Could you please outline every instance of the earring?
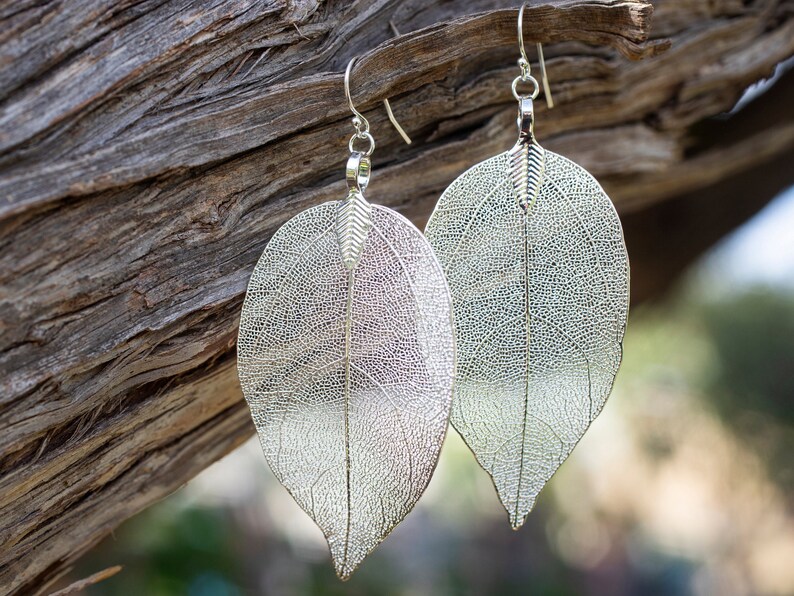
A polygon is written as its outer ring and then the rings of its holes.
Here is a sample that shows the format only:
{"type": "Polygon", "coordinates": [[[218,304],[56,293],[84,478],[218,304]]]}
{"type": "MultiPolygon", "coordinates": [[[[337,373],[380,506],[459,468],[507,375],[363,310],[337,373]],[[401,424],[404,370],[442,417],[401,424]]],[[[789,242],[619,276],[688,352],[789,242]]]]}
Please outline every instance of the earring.
{"type": "MultiPolygon", "coordinates": [[[[451,420],[494,483],[514,530],[521,526],[544,485],[570,453],[608,398],[621,360],[629,297],[629,265],[620,222],[612,203],[592,175],[564,157],[543,149],[535,140],[533,102],[540,91],[523,47],[523,5],[518,22],[521,73],[511,86],[519,105],[518,117],[519,139],[512,149],[469,168],[444,191],[427,225],[426,234],[445,270],[453,299],[458,364],[451,420]],[[521,84],[533,86],[530,94],[520,94],[517,87],[521,84]]],[[[537,44],[544,87],[548,88],[541,44],[537,44]]]]}
{"type": "Polygon", "coordinates": [[[349,188],[346,198],[312,207],[291,218],[271,238],[250,279],[242,311],[238,342],[238,374],[267,460],[277,478],[324,532],[339,577],[346,580],[362,560],[406,516],[425,489],[435,467],[446,430],[451,405],[454,368],[454,347],[451,297],[441,268],[422,232],[396,211],[370,203],[363,197],[371,172],[370,156],[376,146],[366,118],[354,108],[348,87],[354,58],[345,72],[345,90],[356,131],[350,139],[346,175],[349,188]]]}

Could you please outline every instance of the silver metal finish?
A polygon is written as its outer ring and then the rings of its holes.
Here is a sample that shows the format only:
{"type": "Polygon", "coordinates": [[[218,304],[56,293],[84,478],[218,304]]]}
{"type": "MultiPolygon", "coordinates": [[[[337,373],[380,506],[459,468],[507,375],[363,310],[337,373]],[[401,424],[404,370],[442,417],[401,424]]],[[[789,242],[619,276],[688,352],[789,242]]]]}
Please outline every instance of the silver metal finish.
{"type": "Polygon", "coordinates": [[[526,142],[518,142],[508,153],[510,177],[513,184],[513,192],[519,206],[525,210],[530,209],[538,196],[545,171],[546,152],[533,138],[526,142]]]}
{"type": "Polygon", "coordinates": [[[337,241],[342,262],[346,269],[351,270],[355,268],[363,251],[364,244],[371,227],[371,206],[360,191],[351,188],[346,199],[337,204],[336,229],[337,241]]]}
{"type": "Polygon", "coordinates": [[[306,210],[287,222],[271,239],[250,280],[242,315],[238,345],[238,371],[266,458],[276,476],[325,533],[338,574],[344,579],[413,507],[432,475],[445,434],[451,404],[454,358],[451,303],[442,270],[426,240],[413,225],[391,209],[372,205],[372,224],[361,258],[351,271],[340,262],[335,232],[337,204],[331,202],[306,210]]]}
{"type": "Polygon", "coordinates": [[[350,90],[350,81],[352,69],[356,61],[355,56],[349,62],[346,68],[344,79],[344,89],[349,108],[354,115],[352,122],[356,131],[349,141],[349,149],[351,153],[355,151],[353,147],[355,138],[369,140],[370,144],[370,150],[363,153],[367,156],[371,155],[374,150],[374,140],[369,132],[370,127],[367,119],[354,106],[350,90]]]}
{"type": "Polygon", "coordinates": [[[543,85],[544,95],[548,108],[554,108],[554,103],[550,88],[543,49],[541,43],[536,43],[537,49],[539,65],[541,70],[541,80],[543,85]]]}
{"type": "Polygon", "coordinates": [[[347,162],[346,169],[346,178],[349,190],[361,193],[365,190],[369,182],[371,171],[371,161],[366,155],[359,152],[352,152],[347,162]]]}
{"type": "Polygon", "coordinates": [[[628,306],[628,261],[619,220],[611,203],[592,175],[565,158],[545,150],[545,167],[537,197],[527,210],[518,205],[510,172],[510,152],[503,153],[471,168],[446,189],[428,223],[426,234],[444,268],[453,297],[458,357],[452,422],[491,477],[514,527],[519,527],[533,506],[538,493],[568,455],[605,403],[620,363],[628,306]]]}
{"type": "MultiPolygon", "coordinates": [[[[523,3],[519,10],[517,28],[520,56],[518,63],[521,70],[521,75],[514,80],[512,86],[513,94],[516,99],[520,101],[524,97],[536,98],[539,92],[539,86],[537,80],[531,76],[531,69],[530,62],[527,56],[524,44],[523,25],[523,17],[526,3],[523,3]],[[517,85],[521,82],[527,82],[532,83],[534,88],[532,93],[528,96],[519,94],[517,90],[517,85]]],[[[541,42],[536,44],[543,85],[544,95],[548,107],[553,108],[554,104],[550,89],[542,46],[541,42]]]]}
{"type": "Polygon", "coordinates": [[[530,98],[520,98],[517,121],[519,132],[519,143],[530,141],[534,139],[534,115],[533,100],[530,98]]]}
{"type": "Polygon", "coordinates": [[[361,130],[349,138],[348,148],[351,153],[360,153],[368,157],[374,152],[375,146],[375,140],[368,130],[361,130]],[[355,143],[361,139],[368,142],[368,147],[363,150],[356,148],[355,143]]]}
{"type": "Polygon", "coordinates": [[[513,96],[520,102],[524,99],[533,99],[537,98],[540,89],[537,80],[530,75],[520,75],[513,80],[512,89],[513,96]],[[518,85],[523,82],[524,83],[529,83],[533,85],[533,89],[531,93],[527,94],[521,94],[518,90],[518,85]]]}
{"type": "MultiPolygon", "coordinates": [[[[350,90],[350,81],[352,69],[356,61],[355,57],[349,61],[346,69],[344,79],[344,88],[349,108],[354,115],[353,122],[356,132],[349,142],[349,151],[354,152],[354,139],[367,139],[370,144],[370,149],[364,153],[368,156],[374,151],[374,140],[369,132],[370,127],[368,121],[354,106],[350,90]]],[[[394,114],[388,99],[384,98],[383,103],[390,121],[407,145],[413,142],[397,120],[394,114]]]]}
{"type": "MultiPolygon", "coordinates": [[[[445,190],[427,225],[426,234],[445,270],[453,299],[458,364],[451,421],[493,480],[514,529],[520,527],[542,489],[601,410],[609,394],[620,363],[629,302],[629,264],[619,219],[609,198],[589,172],[563,157],[542,148],[534,138],[533,94],[524,97],[516,93],[519,104],[518,141],[512,149],[480,163],[466,171],[445,190]]],[[[519,23],[522,74],[515,81],[527,81],[530,76],[519,23]]]]}
{"type": "Polygon", "coordinates": [[[446,431],[451,406],[455,356],[451,298],[442,269],[426,239],[416,227],[393,210],[368,203],[364,197],[371,170],[369,156],[374,148],[367,120],[353,107],[349,92],[350,62],[345,77],[345,89],[354,117],[355,139],[370,140],[369,150],[353,151],[346,165],[348,197],[311,208],[292,218],[274,234],[253,272],[243,306],[238,341],[238,374],[266,457],[275,475],[325,533],[338,576],[346,579],[373,548],[377,546],[413,507],[432,476],[446,431]]]}
{"type": "Polygon", "coordinates": [[[384,99],[383,102],[385,108],[389,119],[392,124],[398,132],[407,145],[412,143],[412,141],[408,135],[398,122],[394,114],[388,99],[384,99]]]}

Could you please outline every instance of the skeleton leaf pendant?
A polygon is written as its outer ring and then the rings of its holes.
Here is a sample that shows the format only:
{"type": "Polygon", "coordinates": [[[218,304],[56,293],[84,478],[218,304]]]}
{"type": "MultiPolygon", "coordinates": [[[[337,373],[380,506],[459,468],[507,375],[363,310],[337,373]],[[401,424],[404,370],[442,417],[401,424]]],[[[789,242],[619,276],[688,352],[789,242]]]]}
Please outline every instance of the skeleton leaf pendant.
{"type": "Polygon", "coordinates": [[[611,201],[589,173],[566,158],[543,149],[532,136],[532,99],[520,98],[520,139],[513,149],[478,164],[461,175],[444,192],[427,225],[426,234],[444,268],[453,298],[458,364],[451,421],[491,477],[514,528],[520,527],[542,488],[576,445],[607,399],[620,363],[629,299],[629,265],[620,222],[611,201]]]}
{"type": "Polygon", "coordinates": [[[355,152],[347,170],[352,189],[344,200],[322,204],[302,212],[283,225],[270,240],[251,277],[242,312],[238,345],[238,372],[266,458],[278,479],[325,533],[338,575],[345,579],[411,509],[431,478],[446,430],[451,403],[454,362],[454,346],[451,301],[442,270],[425,238],[408,220],[388,208],[368,204],[362,193],[369,170],[369,159],[355,152]]]}

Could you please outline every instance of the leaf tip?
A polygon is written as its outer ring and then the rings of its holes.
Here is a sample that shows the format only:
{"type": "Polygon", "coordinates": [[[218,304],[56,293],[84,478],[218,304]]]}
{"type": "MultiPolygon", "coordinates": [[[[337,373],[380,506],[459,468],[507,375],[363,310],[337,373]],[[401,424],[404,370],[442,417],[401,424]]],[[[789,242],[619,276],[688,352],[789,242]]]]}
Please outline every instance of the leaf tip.
{"type": "Polygon", "coordinates": [[[523,526],[528,516],[534,508],[536,495],[535,493],[528,502],[522,500],[521,506],[514,503],[509,507],[506,504],[505,508],[507,511],[510,525],[512,530],[517,531],[523,526]]]}
{"type": "Polygon", "coordinates": [[[341,581],[345,582],[349,580],[357,567],[357,563],[352,565],[345,561],[341,561],[334,559],[334,565],[337,576],[341,581]]]}

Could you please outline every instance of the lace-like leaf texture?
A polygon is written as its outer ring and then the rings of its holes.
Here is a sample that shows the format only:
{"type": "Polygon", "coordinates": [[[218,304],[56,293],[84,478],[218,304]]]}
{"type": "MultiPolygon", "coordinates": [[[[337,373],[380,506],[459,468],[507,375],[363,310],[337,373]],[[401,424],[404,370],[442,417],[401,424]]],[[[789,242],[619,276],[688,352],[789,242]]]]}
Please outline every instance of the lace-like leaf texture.
{"type": "Polygon", "coordinates": [[[252,275],[244,303],[238,341],[238,373],[266,458],[276,476],[325,533],[338,575],[344,579],[411,509],[431,478],[446,430],[451,405],[454,368],[454,347],[451,299],[441,267],[422,233],[398,213],[384,207],[368,204],[362,196],[353,192],[346,200],[322,204],[300,213],[280,228],[269,242],[252,275]]]}
{"type": "Polygon", "coordinates": [[[471,167],[446,189],[428,223],[426,234],[445,270],[454,302],[458,365],[451,421],[493,480],[514,529],[520,527],[542,488],[562,463],[605,404],[620,363],[628,309],[629,267],[620,221],[610,200],[590,174],[566,158],[544,150],[533,140],[471,167]]]}

